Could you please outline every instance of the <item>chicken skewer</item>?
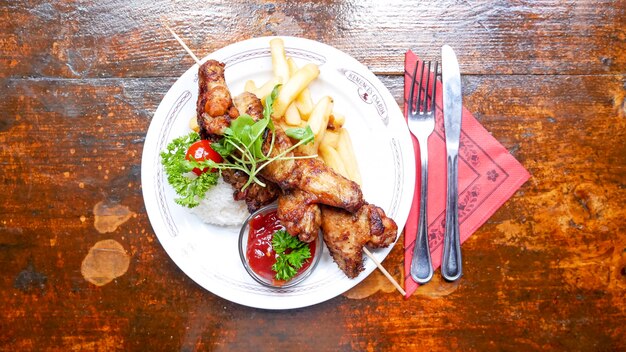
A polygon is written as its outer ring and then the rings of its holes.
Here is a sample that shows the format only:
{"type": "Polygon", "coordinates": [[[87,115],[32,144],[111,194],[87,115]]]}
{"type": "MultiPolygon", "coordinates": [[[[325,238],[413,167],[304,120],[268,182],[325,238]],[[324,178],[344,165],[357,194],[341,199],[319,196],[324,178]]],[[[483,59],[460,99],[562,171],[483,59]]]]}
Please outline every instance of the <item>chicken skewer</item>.
{"type": "MultiPolygon", "coordinates": [[[[306,242],[312,242],[317,236],[320,223],[320,211],[315,204],[324,204],[344,209],[352,213],[360,209],[364,202],[360,187],[354,182],[343,177],[319,160],[314,158],[294,159],[293,144],[280,126],[274,126],[274,138],[266,138],[263,147],[264,153],[271,157],[282,155],[287,159],[276,160],[264,165],[261,176],[272,183],[265,182],[271,189],[274,184],[285,192],[284,199],[279,202],[279,218],[284,221],[288,232],[306,242]]],[[[199,93],[197,107],[197,117],[201,138],[215,141],[221,138],[231,121],[239,116],[239,111],[245,111],[252,119],[257,121],[263,118],[260,100],[254,94],[244,93],[236,98],[234,106],[224,80],[224,65],[214,60],[209,60],[199,67],[199,93]]],[[[235,187],[241,187],[241,182],[233,183],[231,175],[227,171],[224,178],[235,187]]],[[[249,208],[264,203],[260,201],[255,203],[246,197],[249,208]]],[[[261,192],[255,183],[254,189],[245,196],[254,195],[261,192]]]]}
{"type": "MultiPolygon", "coordinates": [[[[358,184],[344,177],[316,158],[299,159],[277,160],[267,165],[261,173],[265,178],[277,184],[282,190],[289,191],[299,189],[310,194],[314,203],[320,203],[344,209],[352,213],[358,210],[364,203],[362,192],[358,184]]],[[[269,156],[276,156],[290,149],[293,145],[290,139],[279,126],[275,126],[275,135],[274,146],[269,156]]],[[[268,151],[270,142],[268,137],[265,142],[264,151],[268,151]]],[[[284,156],[293,157],[295,153],[289,152],[284,156]]]]}
{"type": "MultiPolygon", "coordinates": [[[[240,115],[240,111],[255,116],[262,116],[263,107],[260,101],[252,93],[244,93],[232,99],[229,90],[226,85],[224,75],[224,64],[214,60],[210,60],[200,65],[198,74],[199,86],[199,91],[196,109],[196,116],[201,138],[216,141],[222,137],[226,128],[230,126],[231,120],[235,119],[240,115]]],[[[223,179],[235,188],[234,199],[245,201],[250,212],[254,212],[263,206],[271,203],[278,197],[280,190],[275,184],[265,182],[266,188],[254,183],[243,189],[244,185],[248,183],[248,176],[241,171],[230,169],[223,169],[222,174],[223,179]]]]}
{"type": "Polygon", "coordinates": [[[363,269],[363,264],[361,251],[366,245],[372,248],[383,248],[389,246],[396,239],[397,227],[394,221],[387,217],[382,209],[374,205],[364,204],[356,213],[352,214],[340,209],[326,206],[321,206],[322,216],[322,228],[327,246],[333,259],[349,278],[355,278],[363,269]]]}
{"type": "MultiPolygon", "coordinates": [[[[297,163],[301,165],[300,175],[294,177],[289,171],[295,171],[288,165],[274,165],[274,174],[270,166],[263,174],[271,180],[283,185],[291,194],[294,199],[287,198],[287,204],[293,204],[293,200],[303,197],[311,200],[303,214],[314,214],[299,216],[307,219],[305,227],[315,226],[320,221],[319,210],[311,197],[315,197],[319,200],[332,199],[332,204],[322,206],[321,219],[325,234],[325,241],[333,257],[341,269],[350,277],[355,277],[362,269],[362,260],[356,259],[361,250],[371,259],[401,294],[406,295],[405,291],[365,247],[366,243],[376,249],[390,245],[396,239],[397,227],[394,221],[386,216],[381,208],[364,203],[360,189],[356,183],[356,190],[348,184],[347,188],[354,191],[347,197],[332,197],[336,193],[326,184],[309,176],[321,172],[334,178],[333,174],[339,176],[339,181],[343,177],[330,170],[325,170],[323,163],[317,164],[315,159],[297,159],[297,163]],[[318,192],[310,194],[300,194],[308,191],[318,192]],[[347,260],[340,259],[348,252],[347,260]],[[341,206],[343,210],[331,206],[341,206]]],[[[204,87],[200,87],[197,107],[198,113],[198,123],[206,139],[211,139],[212,134],[216,136],[223,134],[223,129],[229,125],[231,120],[239,115],[239,111],[245,104],[240,107],[233,106],[223,75],[224,65],[202,63],[166,23],[166,27],[200,67],[198,76],[212,82],[204,87]],[[214,107],[210,102],[217,102],[214,107]]],[[[252,116],[255,112],[254,105],[248,105],[244,111],[252,116]]]]}
{"type": "Polygon", "coordinates": [[[308,193],[297,189],[290,192],[286,192],[278,198],[278,202],[277,215],[288,232],[292,234],[296,234],[301,241],[306,242],[312,242],[317,236],[321,226],[322,218],[321,211],[319,205],[314,202],[315,197],[308,193]]]}

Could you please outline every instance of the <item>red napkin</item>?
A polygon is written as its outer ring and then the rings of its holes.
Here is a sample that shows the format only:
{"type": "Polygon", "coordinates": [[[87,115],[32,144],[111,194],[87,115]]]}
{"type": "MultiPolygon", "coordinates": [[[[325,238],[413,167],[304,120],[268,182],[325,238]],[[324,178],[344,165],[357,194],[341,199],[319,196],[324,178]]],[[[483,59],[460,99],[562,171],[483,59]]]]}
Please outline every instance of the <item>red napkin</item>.
{"type": "MultiPolygon", "coordinates": [[[[460,238],[462,243],[490,217],[530,176],[523,166],[476,120],[470,112],[463,108],[461,136],[459,154],[459,207],[460,238]]],[[[428,207],[427,211],[429,244],[431,252],[433,266],[436,271],[441,264],[445,223],[446,183],[446,154],[442,102],[443,97],[442,84],[438,81],[437,93],[436,122],[435,129],[428,142],[429,158],[428,191],[428,207]]],[[[407,299],[419,286],[410,276],[410,266],[418,226],[420,175],[419,144],[413,136],[417,167],[414,200],[405,228],[405,289],[407,299]]],[[[405,82],[404,99],[405,117],[414,67],[419,58],[410,49],[405,56],[405,82]]]]}

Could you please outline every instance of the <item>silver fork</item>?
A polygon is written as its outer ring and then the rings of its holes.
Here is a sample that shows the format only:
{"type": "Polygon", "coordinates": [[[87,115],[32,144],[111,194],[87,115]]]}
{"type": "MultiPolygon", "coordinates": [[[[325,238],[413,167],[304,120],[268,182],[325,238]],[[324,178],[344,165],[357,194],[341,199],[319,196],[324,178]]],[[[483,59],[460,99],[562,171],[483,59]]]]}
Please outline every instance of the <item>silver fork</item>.
{"type": "Polygon", "coordinates": [[[421,284],[429,282],[433,275],[433,270],[428,240],[427,201],[428,177],[428,139],[434,129],[435,123],[436,81],[438,66],[438,62],[435,62],[434,74],[434,79],[432,83],[432,89],[429,100],[430,76],[431,62],[427,61],[428,69],[426,72],[426,82],[422,85],[426,62],[422,62],[421,72],[419,76],[418,95],[415,101],[415,109],[413,109],[415,84],[417,77],[417,71],[419,64],[415,66],[409,100],[409,104],[407,112],[408,124],[409,129],[419,142],[421,167],[420,208],[418,222],[418,231],[413,251],[411,266],[411,276],[413,280],[421,284]],[[427,104],[430,99],[431,105],[427,104]]]}

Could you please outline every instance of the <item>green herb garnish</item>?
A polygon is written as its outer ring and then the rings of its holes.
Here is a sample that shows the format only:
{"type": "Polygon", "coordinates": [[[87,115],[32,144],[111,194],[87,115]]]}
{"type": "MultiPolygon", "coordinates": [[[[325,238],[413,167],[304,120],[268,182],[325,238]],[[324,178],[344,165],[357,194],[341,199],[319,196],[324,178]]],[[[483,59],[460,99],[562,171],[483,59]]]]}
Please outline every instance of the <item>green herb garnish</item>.
{"type": "Polygon", "coordinates": [[[305,128],[291,128],[284,131],[289,137],[299,140],[296,144],[275,156],[271,157],[274,146],[275,136],[275,128],[271,119],[274,101],[278,94],[279,84],[266,99],[263,114],[263,118],[255,122],[251,116],[245,114],[232,121],[230,126],[225,129],[224,138],[211,145],[212,149],[221,154],[225,161],[219,164],[209,160],[205,161],[209,167],[221,169],[235,169],[246,173],[249,177],[247,183],[242,187],[242,191],[254,182],[264,187],[265,185],[257,176],[260,171],[271,162],[278,160],[285,160],[307,158],[313,158],[317,155],[306,156],[286,157],[285,155],[292,151],[300,145],[312,142],[314,138],[313,132],[309,126],[305,128]],[[265,138],[271,138],[267,153],[263,153],[262,148],[265,138]],[[265,137],[266,129],[270,135],[265,137]]]}
{"type": "Polygon", "coordinates": [[[272,270],[276,272],[275,279],[282,280],[288,280],[294,277],[298,271],[311,256],[310,248],[308,244],[300,241],[297,237],[292,236],[284,230],[279,230],[273,234],[272,243],[272,247],[277,254],[276,263],[272,266],[272,270]]]}
{"type": "Polygon", "coordinates": [[[217,183],[218,174],[214,172],[204,172],[199,176],[195,176],[192,172],[193,168],[205,169],[206,161],[186,160],[185,156],[187,151],[192,144],[200,139],[199,135],[195,132],[192,132],[187,135],[176,138],[167,146],[167,150],[160,153],[162,163],[166,172],[168,182],[174,189],[179,197],[175,198],[175,202],[180,205],[190,208],[197,206],[208,190],[217,183]]]}
{"type": "Polygon", "coordinates": [[[223,157],[225,161],[218,163],[210,159],[204,160],[185,160],[186,152],[192,144],[200,139],[199,135],[193,132],[181,137],[174,139],[160,155],[166,172],[168,181],[179,197],[174,199],[176,203],[190,208],[197,206],[207,190],[217,183],[218,173],[214,172],[205,172],[196,177],[191,173],[194,168],[201,170],[208,169],[212,170],[233,169],[242,171],[249,176],[247,183],[241,188],[241,192],[254,182],[264,187],[266,185],[256,176],[262,169],[273,161],[307,158],[313,158],[317,155],[288,157],[284,156],[299,146],[313,141],[314,137],[311,127],[286,129],[285,133],[291,138],[299,140],[296,144],[276,155],[271,157],[274,146],[275,136],[275,128],[271,118],[274,102],[278,94],[279,84],[266,99],[263,114],[263,118],[255,122],[251,116],[244,114],[233,120],[228,128],[226,128],[224,137],[217,142],[211,144],[211,148],[223,157]],[[263,153],[263,145],[265,138],[271,138],[267,153],[263,153]]]}

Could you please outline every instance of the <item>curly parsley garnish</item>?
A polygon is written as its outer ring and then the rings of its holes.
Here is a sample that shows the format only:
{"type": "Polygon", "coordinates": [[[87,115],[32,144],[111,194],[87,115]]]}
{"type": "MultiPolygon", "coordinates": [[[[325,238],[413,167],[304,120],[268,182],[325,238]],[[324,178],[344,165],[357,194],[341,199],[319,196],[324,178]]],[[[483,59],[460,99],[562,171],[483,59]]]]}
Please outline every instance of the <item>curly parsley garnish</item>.
{"type": "Polygon", "coordinates": [[[307,260],[311,258],[311,252],[308,244],[300,241],[297,237],[292,236],[284,230],[279,230],[273,234],[272,243],[272,247],[277,254],[276,263],[272,266],[272,270],[276,272],[275,279],[282,280],[288,280],[294,277],[299,269],[304,265],[307,260]]]}
{"type": "Polygon", "coordinates": [[[196,207],[209,189],[216,184],[219,176],[217,172],[204,172],[200,176],[196,176],[191,172],[195,168],[204,169],[206,161],[186,160],[185,156],[187,151],[192,144],[200,139],[199,135],[195,132],[192,132],[187,135],[176,138],[167,146],[167,150],[160,153],[162,163],[166,172],[168,182],[174,189],[179,197],[175,198],[175,202],[180,205],[190,208],[196,207]]]}

